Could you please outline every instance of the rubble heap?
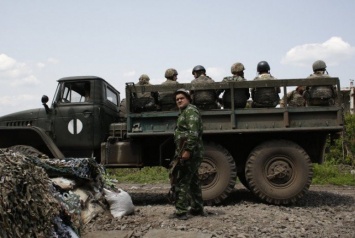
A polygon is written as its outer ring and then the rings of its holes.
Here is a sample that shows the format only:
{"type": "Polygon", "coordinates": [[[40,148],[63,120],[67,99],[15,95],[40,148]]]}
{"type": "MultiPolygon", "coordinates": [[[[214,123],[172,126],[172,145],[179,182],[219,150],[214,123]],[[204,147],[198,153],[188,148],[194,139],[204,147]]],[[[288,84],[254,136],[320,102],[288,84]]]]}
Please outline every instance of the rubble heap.
{"type": "Polygon", "coordinates": [[[102,177],[104,173],[103,168],[92,158],[83,158],[51,159],[45,156],[26,155],[20,152],[15,152],[9,149],[0,149],[0,237],[4,238],[21,237],[71,237],[80,236],[80,229],[83,224],[87,223],[98,213],[108,208],[107,204],[103,195],[104,181],[102,177]]]}
{"type": "Polygon", "coordinates": [[[23,155],[0,149],[0,237],[48,237],[52,232],[52,222],[54,218],[60,214],[60,202],[53,197],[54,188],[52,183],[44,169],[35,165],[26,159],[23,155]]]}

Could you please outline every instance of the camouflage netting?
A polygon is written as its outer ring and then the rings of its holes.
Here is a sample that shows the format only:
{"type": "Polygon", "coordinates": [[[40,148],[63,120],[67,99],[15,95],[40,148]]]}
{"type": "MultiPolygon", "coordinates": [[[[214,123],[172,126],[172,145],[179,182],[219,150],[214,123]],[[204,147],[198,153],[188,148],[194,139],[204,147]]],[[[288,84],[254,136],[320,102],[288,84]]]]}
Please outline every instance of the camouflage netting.
{"type": "Polygon", "coordinates": [[[0,236],[5,238],[10,237],[48,237],[52,230],[52,219],[60,214],[60,204],[52,195],[54,189],[48,176],[44,169],[36,166],[30,162],[22,155],[18,153],[13,153],[0,149],[0,228],[0,236]]]}
{"type": "Polygon", "coordinates": [[[4,238],[21,237],[72,237],[71,232],[74,232],[79,235],[82,224],[81,212],[87,207],[89,203],[95,203],[105,207],[102,190],[104,185],[102,177],[103,171],[102,167],[96,163],[93,158],[67,159],[62,160],[56,159],[40,158],[33,156],[25,155],[21,153],[6,149],[0,149],[0,237],[4,238]],[[64,181],[66,176],[74,180],[74,185],[69,189],[61,187],[53,181],[52,177],[61,177],[64,181]],[[83,203],[81,196],[70,190],[71,189],[81,189],[87,198],[83,203]]]}

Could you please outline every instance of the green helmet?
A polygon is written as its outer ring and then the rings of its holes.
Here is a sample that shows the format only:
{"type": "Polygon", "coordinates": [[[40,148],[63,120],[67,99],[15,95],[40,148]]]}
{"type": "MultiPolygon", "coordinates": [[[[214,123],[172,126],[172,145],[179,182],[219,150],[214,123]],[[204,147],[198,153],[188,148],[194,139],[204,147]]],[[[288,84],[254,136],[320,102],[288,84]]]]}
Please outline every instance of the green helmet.
{"type": "Polygon", "coordinates": [[[176,90],[173,95],[173,98],[174,102],[176,99],[176,95],[181,93],[182,95],[183,93],[190,102],[191,102],[191,96],[189,91],[183,88],[176,90]]]}
{"type": "Polygon", "coordinates": [[[177,70],[173,68],[170,68],[166,70],[165,74],[165,78],[170,79],[172,79],[174,75],[178,75],[178,74],[177,70]]]}
{"type": "Polygon", "coordinates": [[[239,72],[243,72],[241,71],[245,70],[245,68],[243,64],[238,62],[234,64],[231,66],[231,73],[234,74],[238,73],[239,72]]]}
{"type": "Polygon", "coordinates": [[[318,60],[314,62],[312,66],[314,72],[324,70],[326,69],[326,64],[325,62],[321,60],[318,60]]]}
{"type": "Polygon", "coordinates": [[[149,82],[150,79],[148,75],[144,74],[142,74],[139,79],[139,82],[145,83],[149,82]]]}

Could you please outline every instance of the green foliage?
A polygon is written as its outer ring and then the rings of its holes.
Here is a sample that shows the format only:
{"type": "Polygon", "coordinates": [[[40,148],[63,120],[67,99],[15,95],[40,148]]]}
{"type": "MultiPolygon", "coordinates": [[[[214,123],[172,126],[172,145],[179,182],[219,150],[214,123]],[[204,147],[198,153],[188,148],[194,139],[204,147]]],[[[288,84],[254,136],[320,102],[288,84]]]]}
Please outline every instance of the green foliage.
{"type": "Polygon", "coordinates": [[[354,186],[355,184],[355,175],[350,173],[351,169],[351,166],[347,166],[339,164],[335,164],[335,162],[325,162],[325,163],[321,165],[317,164],[314,164],[314,174],[312,183],[315,184],[324,185],[328,184],[335,185],[349,185],[354,186]]]}
{"type": "Polygon", "coordinates": [[[153,183],[165,183],[169,182],[168,171],[166,168],[162,167],[145,167],[141,169],[137,168],[129,168],[111,169],[107,169],[107,177],[111,179],[114,179],[118,181],[118,183],[153,183]]]}
{"type": "Polygon", "coordinates": [[[355,164],[355,157],[354,159],[355,151],[355,115],[347,114],[346,113],[344,122],[345,124],[344,129],[345,129],[343,134],[341,135],[339,139],[334,140],[334,144],[330,146],[330,140],[327,141],[327,145],[330,149],[330,150],[325,156],[325,160],[337,163],[341,163],[350,165],[354,166],[355,164]]]}

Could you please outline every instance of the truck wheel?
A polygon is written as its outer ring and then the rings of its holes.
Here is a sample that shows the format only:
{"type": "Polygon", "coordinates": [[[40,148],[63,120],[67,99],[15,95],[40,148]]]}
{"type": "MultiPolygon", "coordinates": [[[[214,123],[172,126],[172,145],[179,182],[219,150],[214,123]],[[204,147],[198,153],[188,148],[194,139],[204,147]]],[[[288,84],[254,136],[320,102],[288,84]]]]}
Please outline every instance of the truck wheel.
{"type": "Polygon", "coordinates": [[[264,142],[255,148],[250,154],[246,166],[246,178],[252,192],[262,200],[268,203],[277,205],[294,203],[303,196],[308,189],[311,183],[313,174],[312,164],[308,155],[301,147],[291,141],[281,140],[264,142]]]}
{"type": "Polygon", "coordinates": [[[225,199],[227,198],[234,188],[236,180],[236,167],[235,162],[233,158],[227,150],[220,146],[215,144],[206,144],[205,148],[203,160],[199,169],[199,175],[201,180],[202,190],[202,195],[203,199],[207,205],[219,204],[225,199]]]}
{"type": "Polygon", "coordinates": [[[31,157],[35,157],[39,158],[48,157],[45,154],[39,151],[33,147],[25,145],[16,145],[14,146],[8,147],[9,150],[13,150],[12,151],[21,153],[26,156],[31,157]]]}
{"type": "Polygon", "coordinates": [[[126,120],[126,100],[125,98],[121,100],[119,107],[119,119],[123,122],[127,121],[126,120]]]}

